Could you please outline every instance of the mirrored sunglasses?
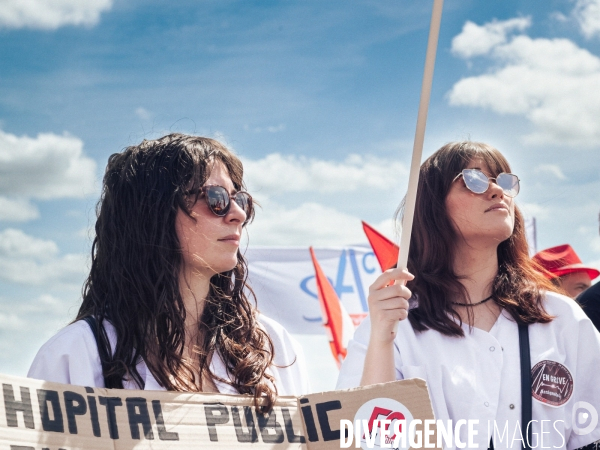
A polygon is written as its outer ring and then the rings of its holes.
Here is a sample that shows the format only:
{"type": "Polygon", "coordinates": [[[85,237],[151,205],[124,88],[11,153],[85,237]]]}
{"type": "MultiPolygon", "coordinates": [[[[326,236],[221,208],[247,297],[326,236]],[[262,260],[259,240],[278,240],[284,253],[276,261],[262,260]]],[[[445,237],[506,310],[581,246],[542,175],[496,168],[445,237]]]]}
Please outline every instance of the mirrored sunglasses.
{"type": "MultiPolygon", "coordinates": [[[[220,217],[223,217],[227,215],[231,206],[231,200],[235,201],[238,206],[246,213],[246,222],[252,219],[253,215],[253,203],[251,195],[247,192],[243,191],[239,191],[232,195],[231,196],[225,187],[217,185],[206,185],[201,187],[199,192],[203,195],[207,205],[213,214],[220,217]]],[[[188,192],[187,195],[193,195],[197,193],[197,192],[188,192]]]]}
{"type": "Polygon", "coordinates": [[[484,194],[488,189],[491,181],[495,181],[496,184],[501,187],[505,195],[512,198],[518,195],[520,188],[520,180],[516,175],[509,173],[501,173],[496,177],[489,177],[481,171],[477,169],[464,169],[454,178],[453,182],[462,176],[466,187],[473,192],[477,194],[484,194]]]}

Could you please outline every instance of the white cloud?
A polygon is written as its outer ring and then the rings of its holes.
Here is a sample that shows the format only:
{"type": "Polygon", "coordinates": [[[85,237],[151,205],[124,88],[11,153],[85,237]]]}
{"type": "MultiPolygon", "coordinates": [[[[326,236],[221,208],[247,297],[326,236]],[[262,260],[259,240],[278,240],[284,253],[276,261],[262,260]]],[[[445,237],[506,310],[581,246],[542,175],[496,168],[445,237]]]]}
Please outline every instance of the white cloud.
{"type": "Polygon", "coordinates": [[[600,238],[599,236],[595,236],[592,240],[591,242],[591,246],[595,252],[600,252],[600,238]]]}
{"type": "Polygon", "coordinates": [[[101,13],[109,10],[112,6],[113,0],[1,0],[0,5],[0,27],[16,29],[25,28],[53,30],[65,25],[84,26],[94,25],[98,22],[101,13]]]}
{"type": "Polygon", "coordinates": [[[26,200],[24,199],[11,199],[0,196],[0,221],[6,221],[21,222],[39,218],[39,212],[37,208],[26,200]]]}
{"type": "Polygon", "coordinates": [[[389,239],[395,242],[399,242],[400,238],[400,225],[392,218],[388,218],[377,224],[369,224],[389,239]]]}
{"type": "Polygon", "coordinates": [[[33,358],[43,343],[61,328],[68,324],[74,317],[81,302],[78,292],[69,291],[62,294],[58,297],[44,293],[32,296],[0,296],[0,363],[3,373],[25,376],[33,358]]]}
{"type": "Polygon", "coordinates": [[[0,232],[0,279],[11,282],[27,284],[40,284],[80,286],[87,270],[86,256],[79,254],[59,255],[59,249],[54,241],[36,238],[26,234],[21,230],[9,228],[0,232]]]}
{"type": "Polygon", "coordinates": [[[149,120],[152,118],[152,114],[149,111],[142,107],[138,107],[137,109],[136,107],[135,113],[138,118],[142,120],[149,120]]]}
{"type": "Polygon", "coordinates": [[[535,174],[549,174],[560,180],[565,180],[568,178],[564,174],[559,166],[555,164],[541,164],[534,169],[535,174]]]}
{"type": "Polygon", "coordinates": [[[345,192],[355,191],[360,188],[372,188],[380,190],[387,190],[398,184],[398,180],[408,176],[408,169],[401,163],[372,156],[350,155],[342,162],[330,161],[275,153],[258,160],[252,160],[244,159],[245,178],[250,189],[255,192],[268,195],[269,191],[280,192],[294,192],[309,191],[322,193],[345,192]]]}
{"type": "Polygon", "coordinates": [[[244,125],[244,130],[246,131],[250,131],[256,133],[261,133],[265,131],[271,133],[276,133],[284,131],[286,129],[286,125],[282,123],[283,124],[276,125],[272,125],[264,127],[253,127],[249,125],[244,125]]]}
{"type": "MultiPolygon", "coordinates": [[[[316,202],[306,202],[297,207],[290,208],[268,199],[262,202],[262,207],[259,211],[254,221],[248,228],[249,245],[299,246],[340,246],[367,243],[367,239],[363,231],[360,218],[316,202]]],[[[374,227],[392,240],[397,240],[392,219],[387,219],[377,223],[369,223],[374,227]]]]}
{"type": "Polygon", "coordinates": [[[555,11],[550,14],[550,18],[555,20],[559,22],[567,22],[569,19],[566,15],[560,12],[556,11],[555,11]]]}
{"type": "Polygon", "coordinates": [[[567,39],[534,39],[525,35],[520,35],[494,45],[485,53],[496,65],[489,73],[459,80],[448,94],[449,104],[456,106],[466,106],[484,108],[503,114],[514,114],[526,117],[533,126],[533,131],[524,138],[526,143],[537,144],[573,145],[583,147],[596,147],[600,144],[600,103],[592,93],[600,92],[600,58],[567,39]]]}
{"type": "Polygon", "coordinates": [[[0,331],[16,330],[24,328],[25,322],[17,315],[13,313],[4,313],[0,312],[0,331]]]}
{"type": "Polygon", "coordinates": [[[507,34],[514,31],[523,31],[531,25],[531,19],[528,17],[524,18],[516,18],[505,21],[493,21],[482,26],[480,26],[468,20],[463,27],[462,32],[453,38],[451,49],[454,54],[463,58],[469,58],[487,53],[494,47],[507,41],[507,34]]]}
{"type": "Polygon", "coordinates": [[[578,0],[573,11],[573,15],[578,23],[581,31],[584,36],[589,39],[596,36],[600,36],[600,0],[578,0]]]}
{"type": "Polygon", "coordinates": [[[305,203],[296,208],[288,208],[272,202],[263,202],[263,208],[249,228],[250,245],[319,245],[326,246],[345,245],[364,242],[366,238],[363,233],[359,219],[330,207],[315,203],[305,203]]]}
{"type": "Polygon", "coordinates": [[[78,138],[65,134],[61,136],[49,133],[43,133],[34,138],[24,136],[20,137],[0,131],[0,194],[41,199],[48,199],[66,197],[80,198],[95,191],[96,162],[84,155],[83,150],[83,142],[78,138]]]}
{"type": "Polygon", "coordinates": [[[550,211],[551,211],[549,207],[540,205],[536,203],[526,202],[517,202],[518,207],[526,218],[530,218],[534,217],[537,219],[544,219],[550,217],[550,211]]]}
{"type": "Polygon", "coordinates": [[[8,228],[0,232],[0,257],[14,258],[31,257],[38,259],[45,260],[53,257],[58,254],[58,247],[53,241],[40,239],[27,235],[22,230],[8,228]]]}

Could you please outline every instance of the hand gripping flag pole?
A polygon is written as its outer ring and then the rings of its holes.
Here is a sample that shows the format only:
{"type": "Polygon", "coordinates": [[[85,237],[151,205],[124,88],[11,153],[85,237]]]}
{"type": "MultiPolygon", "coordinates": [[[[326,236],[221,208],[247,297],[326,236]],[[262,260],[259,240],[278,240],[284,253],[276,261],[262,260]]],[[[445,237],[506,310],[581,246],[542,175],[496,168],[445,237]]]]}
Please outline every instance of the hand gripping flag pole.
{"type": "Polygon", "coordinates": [[[438,39],[443,5],[443,0],[434,0],[427,48],[426,57],[416,129],[409,179],[408,189],[406,195],[400,243],[400,249],[397,268],[406,269],[409,251],[418,184],[419,172],[421,162],[427,115],[433,77],[438,39]]]}

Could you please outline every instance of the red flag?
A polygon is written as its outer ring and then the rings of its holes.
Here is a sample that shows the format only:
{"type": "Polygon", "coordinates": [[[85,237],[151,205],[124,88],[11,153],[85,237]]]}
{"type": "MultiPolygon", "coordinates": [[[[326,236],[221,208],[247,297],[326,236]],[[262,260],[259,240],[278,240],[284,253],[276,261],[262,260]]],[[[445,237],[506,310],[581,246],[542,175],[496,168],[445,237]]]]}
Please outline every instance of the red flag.
{"type": "Polygon", "coordinates": [[[324,321],[328,332],[331,350],[339,368],[347,352],[347,345],[354,328],[352,320],[340,301],[335,290],[325,275],[318,262],[312,247],[310,247],[310,252],[314,267],[317,287],[318,297],[321,308],[324,321]]]}
{"type": "Polygon", "coordinates": [[[397,264],[399,251],[399,247],[394,243],[365,222],[362,221],[363,228],[378,261],[383,272],[397,264]]]}

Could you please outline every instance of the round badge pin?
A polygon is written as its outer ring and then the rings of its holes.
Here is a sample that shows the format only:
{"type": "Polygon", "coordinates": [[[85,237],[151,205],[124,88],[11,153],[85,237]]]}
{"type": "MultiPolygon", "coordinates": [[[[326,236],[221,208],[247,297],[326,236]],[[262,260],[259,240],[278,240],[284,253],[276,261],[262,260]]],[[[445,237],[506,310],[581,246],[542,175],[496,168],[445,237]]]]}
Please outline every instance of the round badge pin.
{"type": "Polygon", "coordinates": [[[567,367],[557,362],[549,360],[544,360],[537,363],[532,369],[532,395],[534,399],[549,406],[560,407],[568,402],[573,392],[574,384],[573,378],[567,367]]]}

